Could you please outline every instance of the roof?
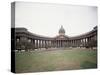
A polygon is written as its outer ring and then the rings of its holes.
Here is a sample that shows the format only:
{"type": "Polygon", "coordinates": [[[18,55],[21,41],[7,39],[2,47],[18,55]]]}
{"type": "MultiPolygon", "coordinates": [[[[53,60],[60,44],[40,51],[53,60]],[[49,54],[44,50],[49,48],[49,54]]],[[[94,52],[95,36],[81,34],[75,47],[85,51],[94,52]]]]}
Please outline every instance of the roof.
{"type": "MultiPolygon", "coordinates": [[[[30,32],[25,28],[15,28],[15,31],[17,35],[15,36],[26,36],[32,38],[38,39],[51,40],[55,40],[53,39],[60,40],[65,40],[70,39],[68,40],[75,39],[80,39],[85,37],[89,37],[95,34],[96,31],[97,33],[97,27],[98,26],[94,27],[94,29],[88,32],[81,35],[76,36],[72,37],[70,37],[66,35],[59,35],[55,37],[50,38],[52,37],[48,37],[40,35],[35,34],[30,32]]],[[[61,25],[60,32],[65,32],[62,26],[61,25]]]]}

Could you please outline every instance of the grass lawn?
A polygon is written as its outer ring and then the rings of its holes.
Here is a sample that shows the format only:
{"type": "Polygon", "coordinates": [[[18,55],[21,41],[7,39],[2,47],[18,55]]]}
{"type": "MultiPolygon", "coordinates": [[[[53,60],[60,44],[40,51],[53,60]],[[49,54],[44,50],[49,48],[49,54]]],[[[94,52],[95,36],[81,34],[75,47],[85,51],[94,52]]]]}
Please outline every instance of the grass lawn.
{"type": "Polygon", "coordinates": [[[25,52],[16,52],[15,55],[15,60],[16,64],[15,62],[16,72],[18,73],[29,72],[33,72],[48,71],[63,70],[68,70],[81,69],[96,68],[97,66],[97,51],[95,50],[83,49],[75,48],[73,49],[58,50],[46,51],[41,51],[25,52]]]}

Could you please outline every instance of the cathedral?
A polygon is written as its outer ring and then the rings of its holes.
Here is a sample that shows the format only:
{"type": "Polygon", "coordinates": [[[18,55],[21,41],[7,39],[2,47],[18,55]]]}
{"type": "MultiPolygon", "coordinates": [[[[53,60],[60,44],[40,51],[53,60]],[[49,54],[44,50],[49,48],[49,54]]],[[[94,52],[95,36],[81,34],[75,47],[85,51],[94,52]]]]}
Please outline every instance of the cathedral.
{"type": "Polygon", "coordinates": [[[67,37],[69,36],[65,35],[65,29],[63,27],[62,25],[61,28],[60,28],[58,33],[60,34],[55,37],[50,38],[52,37],[47,37],[41,36],[37,34],[29,32],[26,28],[16,28],[12,29],[14,28],[11,29],[14,30],[15,31],[14,36],[16,37],[12,37],[12,42],[15,46],[15,50],[21,50],[19,51],[23,50],[28,51],[37,49],[41,49],[56,48],[71,48],[69,47],[73,48],[77,47],[82,48],[82,47],[87,48],[93,48],[95,47],[96,49],[97,45],[97,26],[92,29],[91,31],[87,32],[84,34],[82,34],[77,36],[71,37],[67,37]]]}

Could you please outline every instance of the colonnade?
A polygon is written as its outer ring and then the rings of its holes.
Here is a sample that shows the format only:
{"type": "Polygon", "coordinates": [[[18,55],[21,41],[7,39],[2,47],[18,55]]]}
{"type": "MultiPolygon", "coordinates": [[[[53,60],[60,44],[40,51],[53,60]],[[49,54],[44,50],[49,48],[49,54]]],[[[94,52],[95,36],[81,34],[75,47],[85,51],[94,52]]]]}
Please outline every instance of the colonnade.
{"type": "Polygon", "coordinates": [[[27,31],[28,30],[24,28],[20,28],[16,29],[16,38],[12,40],[16,40],[15,41],[16,50],[32,50],[44,48],[46,49],[51,48],[59,48],[74,47],[81,47],[79,48],[83,47],[88,48],[93,47],[97,47],[97,28],[96,26],[93,30],[85,34],[79,36],[73,37],[66,37],[68,38],[64,37],[66,35],[63,35],[63,38],[60,37],[60,36],[52,38],[39,36],[33,34],[27,31]]]}
{"type": "Polygon", "coordinates": [[[52,39],[48,40],[42,39],[36,39],[32,38],[20,37],[16,38],[16,45],[17,43],[16,47],[17,45],[16,49],[26,49],[24,50],[28,49],[32,49],[32,50],[36,49],[47,48],[45,49],[52,48],[61,48],[65,47],[63,48],[70,47],[90,47],[92,43],[93,44],[95,44],[91,46],[95,47],[96,45],[95,46],[96,42],[93,41],[97,41],[96,36],[91,36],[89,37],[80,38],[72,39],[63,40],[57,39],[58,40],[52,39]]]}

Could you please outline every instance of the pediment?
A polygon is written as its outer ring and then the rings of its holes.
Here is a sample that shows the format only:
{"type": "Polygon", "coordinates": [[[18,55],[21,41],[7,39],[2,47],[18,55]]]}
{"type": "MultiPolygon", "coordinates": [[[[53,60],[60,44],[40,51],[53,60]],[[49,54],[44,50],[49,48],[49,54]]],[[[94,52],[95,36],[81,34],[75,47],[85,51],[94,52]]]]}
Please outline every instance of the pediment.
{"type": "Polygon", "coordinates": [[[69,37],[65,35],[59,35],[54,38],[57,40],[64,40],[69,39],[69,37]]]}

